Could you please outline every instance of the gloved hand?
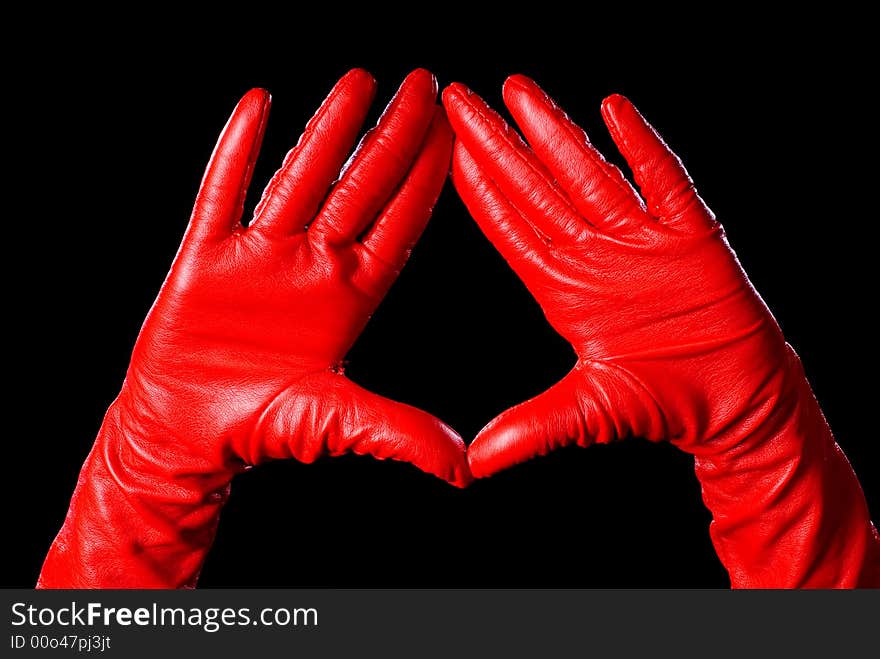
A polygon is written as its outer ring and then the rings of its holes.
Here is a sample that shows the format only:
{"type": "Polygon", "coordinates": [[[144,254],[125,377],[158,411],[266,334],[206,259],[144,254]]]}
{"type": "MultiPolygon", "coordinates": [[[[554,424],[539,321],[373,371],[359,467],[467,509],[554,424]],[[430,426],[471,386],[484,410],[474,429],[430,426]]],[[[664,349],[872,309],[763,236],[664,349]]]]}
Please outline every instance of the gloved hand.
{"type": "Polygon", "coordinates": [[[711,537],[735,587],[880,586],[880,544],[857,479],[823,417],[794,351],[786,344],[778,325],[742,270],[716,219],[697,194],[683,165],[625,97],[607,97],[601,109],[614,141],[631,167],[644,202],[616,167],[602,158],[585,135],[529,78],[513,75],[504,86],[504,100],[532,148],[477,96],[459,83],[446,88],[443,99],[457,139],[453,159],[453,182],[473,217],[536,298],[552,326],[571,343],[579,359],[570,373],[545,393],[503,413],[482,429],[468,451],[472,473],[480,478],[560,446],[609,442],[630,436],[669,441],[693,455],[705,502],[712,513],[711,537]]]}
{"type": "Polygon", "coordinates": [[[256,89],[246,94],[235,109],[210,159],[180,251],[138,338],[122,390],[107,413],[96,442],[82,469],[68,514],[43,566],[38,587],[194,587],[234,475],[246,467],[273,458],[292,458],[305,462],[349,452],[405,461],[461,487],[470,481],[463,442],[456,433],[429,414],[366,391],[343,376],[343,359],[398,274],[425,225],[448,172],[452,135],[436,97],[436,81],[428,71],[416,70],[406,80],[335,185],[374,96],[374,79],[363,70],[353,70],[338,82],[266,189],[248,229],[240,224],[244,199],[269,113],[269,93],[256,89]]]}

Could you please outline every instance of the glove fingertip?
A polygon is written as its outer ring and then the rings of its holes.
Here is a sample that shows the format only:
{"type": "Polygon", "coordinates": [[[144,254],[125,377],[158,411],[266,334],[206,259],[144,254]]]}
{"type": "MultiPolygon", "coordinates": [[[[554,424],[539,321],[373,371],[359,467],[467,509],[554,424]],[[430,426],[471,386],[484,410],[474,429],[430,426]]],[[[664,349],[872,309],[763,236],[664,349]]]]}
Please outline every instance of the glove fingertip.
{"type": "Polygon", "coordinates": [[[518,92],[531,93],[538,93],[545,95],[543,91],[535,81],[526,75],[517,73],[510,76],[505,80],[502,90],[502,95],[506,104],[511,103],[514,95],[518,92]]]}
{"type": "Polygon", "coordinates": [[[271,95],[269,91],[264,88],[257,87],[251,89],[245,93],[240,102],[242,105],[253,105],[262,106],[271,101],[271,95]]]}
{"type": "Polygon", "coordinates": [[[474,479],[470,469],[467,451],[467,447],[462,437],[450,427],[443,424],[443,428],[445,432],[446,438],[452,445],[450,448],[453,452],[452,458],[446,462],[451,466],[451,471],[448,470],[445,476],[438,475],[451,485],[463,489],[472,483],[474,479]]]}
{"type": "Polygon", "coordinates": [[[461,102],[464,98],[472,95],[473,93],[467,86],[462,83],[457,82],[453,82],[446,87],[442,94],[442,100],[445,107],[452,112],[457,104],[461,102]]]}
{"type": "Polygon", "coordinates": [[[407,76],[407,80],[429,81],[430,83],[433,95],[436,96],[438,89],[438,82],[436,77],[432,72],[427,69],[419,67],[415,69],[407,76]]]}
{"type": "Polygon", "coordinates": [[[447,479],[448,483],[460,489],[464,489],[470,485],[473,482],[474,478],[466,459],[465,459],[460,467],[456,468],[452,479],[447,479]]]}
{"type": "Polygon", "coordinates": [[[363,68],[356,67],[351,69],[343,76],[341,80],[344,81],[361,82],[365,84],[375,84],[375,77],[370,72],[363,68]]]}
{"type": "Polygon", "coordinates": [[[620,113],[628,107],[633,107],[628,98],[618,93],[614,93],[603,99],[601,106],[601,112],[604,120],[609,127],[618,128],[620,121],[620,113]]]}
{"type": "Polygon", "coordinates": [[[495,472],[487,467],[488,466],[483,459],[469,452],[468,457],[469,468],[473,478],[476,479],[480,479],[488,477],[494,474],[495,472]]]}
{"type": "Polygon", "coordinates": [[[433,73],[423,68],[417,68],[408,74],[400,86],[400,90],[411,90],[411,93],[422,95],[426,97],[436,98],[438,87],[438,83],[436,78],[433,73]]]}
{"type": "Polygon", "coordinates": [[[472,443],[468,446],[467,455],[468,467],[473,478],[477,479],[489,477],[504,469],[498,462],[499,453],[493,431],[487,425],[476,437],[472,443]]]}

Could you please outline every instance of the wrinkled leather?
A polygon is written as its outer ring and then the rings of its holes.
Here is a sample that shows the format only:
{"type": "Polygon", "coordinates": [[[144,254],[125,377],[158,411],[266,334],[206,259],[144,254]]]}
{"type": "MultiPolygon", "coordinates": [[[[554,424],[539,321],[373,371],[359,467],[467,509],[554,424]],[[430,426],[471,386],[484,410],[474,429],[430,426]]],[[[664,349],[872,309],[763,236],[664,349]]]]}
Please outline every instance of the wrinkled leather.
{"type": "Polygon", "coordinates": [[[343,376],[343,359],[401,269],[426,223],[448,172],[453,137],[436,97],[436,80],[425,70],[412,72],[339,178],[373,98],[375,84],[369,73],[353,69],[335,86],[266,190],[247,229],[240,222],[246,192],[268,116],[270,97],[264,90],[251,90],[238,104],[222,134],[207,169],[180,251],[137,339],[122,390],[107,413],[97,440],[83,467],[64,525],[51,547],[39,579],[38,587],[194,587],[234,475],[249,465],[283,457],[310,462],[321,456],[351,452],[405,461],[461,487],[470,479],[462,440],[450,428],[426,413],[368,392],[343,376]]]}
{"type": "Polygon", "coordinates": [[[581,130],[528,77],[512,76],[504,86],[504,100],[530,146],[472,91],[456,82],[442,96],[456,137],[452,180],[473,217],[540,304],[549,322],[574,348],[578,360],[569,374],[546,392],[499,415],[480,432],[468,450],[471,472],[479,478],[565,445],[603,443],[631,436],[670,441],[693,456],[706,505],[712,511],[711,537],[734,587],[835,587],[880,586],[880,543],[857,478],[832,436],[795,353],[737,261],[721,227],[697,193],[682,164],[626,98],[616,95],[605,99],[601,110],[612,137],[630,166],[644,202],[616,167],[602,157],[581,130]]]}

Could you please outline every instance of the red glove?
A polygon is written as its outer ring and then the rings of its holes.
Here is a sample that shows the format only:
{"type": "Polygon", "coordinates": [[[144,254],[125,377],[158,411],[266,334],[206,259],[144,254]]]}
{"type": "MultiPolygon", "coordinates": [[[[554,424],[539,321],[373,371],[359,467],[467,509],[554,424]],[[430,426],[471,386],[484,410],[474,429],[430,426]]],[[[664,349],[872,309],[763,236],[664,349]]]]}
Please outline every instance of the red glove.
{"type": "Polygon", "coordinates": [[[348,452],[407,461],[460,487],[470,480],[462,440],[449,428],[428,414],[363,390],[342,375],[343,359],[401,269],[427,221],[448,171],[452,134],[436,100],[436,80],[424,69],[411,73],[334,187],[373,98],[375,82],[367,72],[354,69],[338,82],[266,190],[247,230],[240,223],[246,192],[268,116],[270,97],[264,90],[252,90],[240,101],[222,134],[206,172],[182,246],[138,338],[122,391],[109,409],[96,442],[82,470],[65,523],[48,554],[37,587],[193,587],[213,537],[233,475],[266,459],[293,457],[304,462],[348,452]]]}
{"type": "Polygon", "coordinates": [[[735,587],[829,587],[880,586],[880,544],[857,479],[832,436],[793,350],[786,344],[774,318],[750,284],[710,210],[703,203],[681,163],[625,97],[606,98],[601,110],[614,140],[631,167],[645,199],[644,203],[619,171],[594,149],[585,134],[528,78],[513,75],[504,86],[504,100],[531,145],[531,149],[480,98],[458,83],[444,91],[444,102],[457,138],[453,161],[453,181],[472,215],[541,305],[549,322],[574,348],[579,359],[570,374],[543,394],[501,414],[482,430],[468,450],[472,473],[480,478],[563,445],[601,443],[632,436],[669,441],[694,455],[704,500],[713,515],[711,537],[735,587]]]}

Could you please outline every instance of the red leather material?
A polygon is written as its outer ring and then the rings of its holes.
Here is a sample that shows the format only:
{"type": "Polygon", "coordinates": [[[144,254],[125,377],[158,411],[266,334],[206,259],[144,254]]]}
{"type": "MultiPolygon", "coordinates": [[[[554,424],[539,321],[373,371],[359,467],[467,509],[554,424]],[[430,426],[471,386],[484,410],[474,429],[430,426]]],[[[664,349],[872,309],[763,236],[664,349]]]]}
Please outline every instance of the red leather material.
{"type": "Polygon", "coordinates": [[[442,97],[457,138],[453,159],[453,182],[472,215],[540,304],[549,322],[573,347],[579,359],[570,373],[544,394],[504,412],[486,426],[468,449],[474,476],[483,477],[561,446],[597,444],[636,435],[654,441],[667,440],[694,455],[705,502],[712,513],[711,537],[735,587],[835,587],[880,586],[880,543],[857,478],[835,441],[806,380],[798,358],[740,266],[720,226],[697,193],[682,164],[628,100],[616,94],[603,102],[602,114],[641,191],[641,198],[616,167],[605,160],[582,131],[528,78],[513,75],[504,86],[504,100],[529,145],[477,96],[459,83],[447,88],[442,97]]]}
{"type": "Polygon", "coordinates": [[[375,83],[368,73],[355,69],[339,80],[269,185],[248,229],[240,223],[244,200],[268,116],[270,97],[264,90],[252,90],[241,99],[222,134],[207,169],[179,253],[138,338],[121,392],[107,413],[96,442],[83,467],[66,519],[44,563],[38,587],[194,587],[235,473],[269,459],[292,457],[304,462],[349,452],[405,461],[461,487],[470,481],[464,444],[454,431],[427,413],[363,390],[343,375],[343,359],[398,274],[428,220],[448,170],[453,136],[436,98],[436,80],[425,70],[412,72],[335,186],[373,98],[375,83]]]}

